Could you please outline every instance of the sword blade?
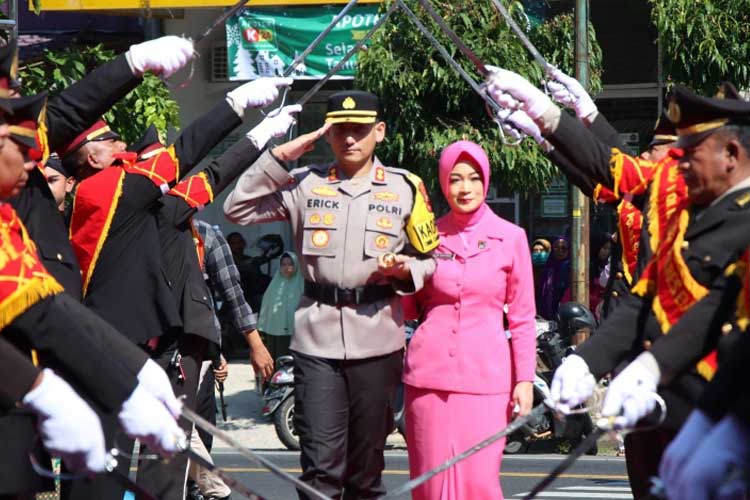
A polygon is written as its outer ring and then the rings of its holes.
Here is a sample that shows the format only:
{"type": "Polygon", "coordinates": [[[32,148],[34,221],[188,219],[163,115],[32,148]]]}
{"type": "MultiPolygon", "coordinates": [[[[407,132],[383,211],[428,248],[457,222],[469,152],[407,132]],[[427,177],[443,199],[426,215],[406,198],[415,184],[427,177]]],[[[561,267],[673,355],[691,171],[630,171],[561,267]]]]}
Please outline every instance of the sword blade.
{"type": "Polygon", "coordinates": [[[236,479],[230,474],[224,471],[213,464],[196,453],[192,449],[188,448],[184,452],[192,462],[193,461],[203,468],[208,470],[221,479],[228,486],[250,500],[266,500],[262,496],[236,479]]]}
{"type": "Polygon", "coordinates": [[[483,77],[486,77],[489,73],[485,66],[484,62],[467,46],[463,42],[451,28],[447,24],[440,14],[438,14],[428,0],[418,0],[420,4],[440,28],[451,40],[456,46],[462,54],[468,58],[483,77]]]}
{"type": "Polygon", "coordinates": [[[452,57],[447,50],[424,25],[410,8],[401,0],[397,0],[401,9],[418,29],[430,42],[433,46],[449,64],[467,82],[471,88],[491,106],[496,113],[502,108],[490,97],[486,93],[483,89],[452,57]]]}
{"type": "Polygon", "coordinates": [[[362,39],[358,41],[336,65],[303,96],[295,103],[303,105],[324,86],[326,82],[338,72],[351,57],[361,49],[364,45],[385,22],[397,9],[398,3],[394,1],[384,15],[383,14],[362,39]]]}
{"type": "Polygon", "coordinates": [[[313,41],[301,54],[297,56],[284,72],[283,76],[286,77],[290,76],[296,67],[307,58],[307,57],[322,41],[334,28],[347,13],[356,5],[358,0],[350,0],[342,10],[337,15],[332,21],[313,41]]]}
{"type": "Polygon", "coordinates": [[[491,0],[492,3],[499,12],[505,21],[534,59],[542,68],[547,73],[553,68],[546,60],[531,42],[512,17],[500,0],[491,0]]]}
{"type": "Polygon", "coordinates": [[[249,0],[238,0],[231,8],[223,13],[204,31],[192,37],[193,44],[196,45],[211,34],[216,28],[222,24],[233,15],[243,8],[245,4],[249,2],[249,0]]]}
{"type": "Polygon", "coordinates": [[[523,498],[523,500],[530,500],[536,497],[536,495],[542,491],[558,478],[561,474],[574,464],[577,459],[585,453],[597,442],[599,438],[608,431],[598,427],[590,434],[562,461],[523,498]]]}
{"type": "Polygon", "coordinates": [[[543,414],[547,407],[543,404],[539,404],[531,410],[529,414],[523,417],[518,418],[502,430],[480,442],[462,453],[457,455],[435,468],[434,468],[411,480],[387,495],[388,498],[403,495],[414,489],[435,476],[451,467],[457,463],[471,456],[480,451],[484,448],[519,429],[529,421],[534,418],[543,414]]]}
{"type": "Polygon", "coordinates": [[[230,445],[244,457],[267,468],[270,472],[288,482],[292,483],[298,488],[314,498],[321,500],[331,500],[331,499],[315,489],[296,478],[268,460],[245,447],[225,432],[219,429],[188,408],[183,406],[182,416],[192,423],[208,432],[213,436],[221,440],[230,445]]]}
{"type": "Polygon", "coordinates": [[[156,497],[132,480],[126,475],[116,469],[105,474],[114,479],[134,495],[135,500],[156,500],[156,497]]]}

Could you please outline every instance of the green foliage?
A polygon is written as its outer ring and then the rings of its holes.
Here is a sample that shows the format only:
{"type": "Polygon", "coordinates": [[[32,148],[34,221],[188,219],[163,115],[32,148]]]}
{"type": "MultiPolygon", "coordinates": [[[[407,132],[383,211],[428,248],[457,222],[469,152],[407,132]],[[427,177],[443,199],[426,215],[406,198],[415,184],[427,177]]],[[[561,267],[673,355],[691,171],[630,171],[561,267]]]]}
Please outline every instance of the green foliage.
{"type": "MultiPolygon", "coordinates": [[[[519,147],[502,147],[497,126],[486,113],[484,103],[438,53],[404,14],[396,13],[375,36],[368,51],[360,56],[356,86],[371,91],[381,96],[389,128],[385,142],[377,153],[387,164],[407,168],[419,174],[432,192],[438,191],[436,171],[437,161],[443,148],[455,140],[466,139],[480,143],[487,152],[493,167],[493,181],[501,193],[541,191],[554,173],[552,166],[535,143],[529,138],[519,147]]],[[[486,62],[516,71],[533,81],[541,82],[542,72],[490,3],[484,0],[457,2],[450,0],[437,0],[432,3],[463,41],[486,62]]],[[[574,72],[574,28],[572,15],[566,13],[529,30],[529,38],[547,59],[569,74],[574,72]]],[[[481,83],[481,77],[413,0],[407,0],[408,4],[461,65],[481,83]]],[[[591,78],[594,93],[600,89],[601,53],[590,26],[591,78]]],[[[520,2],[512,2],[511,12],[522,27],[529,25],[520,2]]]]}
{"type": "Polygon", "coordinates": [[[740,88],[746,88],[750,83],[750,0],[649,0],[652,6],[651,18],[658,31],[661,42],[665,76],[670,82],[683,84],[710,96],[716,91],[719,83],[728,79],[740,88]]]}
{"type": "MultiPolygon", "coordinates": [[[[155,125],[164,138],[168,126],[179,127],[179,107],[171,97],[170,93],[160,79],[148,73],[141,84],[113,107],[105,116],[105,120],[115,129],[128,144],[138,140],[149,125],[155,125]]],[[[101,45],[82,47],[71,47],[61,51],[53,51],[45,50],[40,60],[20,68],[19,74],[25,92],[32,93],[48,90],[54,95],[75,82],[97,67],[115,57],[114,52],[103,49],[101,45]]]]}

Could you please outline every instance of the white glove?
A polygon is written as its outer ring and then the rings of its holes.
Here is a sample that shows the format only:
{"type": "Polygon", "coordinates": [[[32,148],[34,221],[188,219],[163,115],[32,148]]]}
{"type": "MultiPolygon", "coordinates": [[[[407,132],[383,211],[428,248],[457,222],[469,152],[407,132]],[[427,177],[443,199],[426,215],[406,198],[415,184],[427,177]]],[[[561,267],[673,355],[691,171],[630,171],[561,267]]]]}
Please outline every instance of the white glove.
{"type": "Polygon", "coordinates": [[[639,420],[649,414],[656,406],[655,394],[660,376],[654,373],[639,357],[633,361],[617,376],[610,383],[604,401],[602,409],[602,417],[615,416],[614,425],[618,428],[625,428],[634,427],[639,420]]]}
{"type": "Polygon", "coordinates": [[[557,403],[559,408],[564,412],[581,404],[592,395],[596,385],[596,381],[591,373],[587,364],[581,356],[575,355],[569,355],[555,371],[551,387],[551,398],[557,403]]]}
{"type": "Polygon", "coordinates": [[[227,98],[231,100],[234,105],[238,106],[243,110],[249,107],[260,108],[267,106],[277,99],[280,87],[291,86],[293,82],[292,78],[269,77],[262,78],[246,83],[227,93],[227,98]]]}
{"type": "Polygon", "coordinates": [[[555,79],[547,82],[547,86],[551,93],[554,101],[565,106],[573,108],[578,118],[582,119],[589,116],[597,111],[597,107],[592,99],[578,80],[565,74],[560,69],[555,68],[550,75],[555,79]]]}
{"type": "Polygon", "coordinates": [[[123,404],[119,413],[119,421],[127,435],[132,438],[136,438],[158,453],[167,457],[183,449],[186,444],[186,436],[164,405],[139,384],[128,399],[123,404]]]}
{"type": "Polygon", "coordinates": [[[732,471],[739,471],[741,476],[746,474],[750,465],[748,457],[750,450],[750,428],[733,415],[727,415],[705,437],[691,455],[685,466],[680,471],[676,482],[668,486],[667,491],[670,499],[691,500],[714,498],[713,494],[721,490],[723,485],[729,478],[732,471]]]}
{"type": "Polygon", "coordinates": [[[183,405],[181,401],[177,399],[175,395],[168,377],[164,371],[157,363],[149,358],[137,375],[139,384],[166,407],[172,416],[176,419],[180,417],[183,405]]]}
{"type": "Polygon", "coordinates": [[[541,133],[540,129],[534,121],[522,110],[516,110],[508,117],[508,121],[512,123],[515,127],[534,139],[539,145],[545,140],[541,133]]]}
{"type": "Polygon", "coordinates": [[[269,113],[265,119],[255,127],[247,134],[247,138],[253,142],[257,149],[263,149],[267,143],[271,138],[284,136],[295,121],[294,113],[299,113],[302,109],[302,105],[290,105],[282,108],[278,108],[269,113]]]}
{"type": "Polygon", "coordinates": [[[139,44],[132,45],[129,50],[130,62],[137,75],[141,75],[147,71],[167,78],[186,65],[193,56],[194,50],[192,41],[176,36],[165,36],[160,38],[143,42],[139,44]]]}
{"type": "Polygon", "coordinates": [[[554,104],[543,92],[524,78],[516,73],[493,66],[485,66],[490,72],[487,78],[487,92],[500,106],[514,109],[518,106],[514,102],[519,100],[527,114],[534,120],[538,120],[554,104]]]}
{"type": "Polygon", "coordinates": [[[83,399],[61,378],[49,369],[44,369],[41,383],[23,397],[23,405],[38,414],[38,429],[43,445],[54,455],[61,457],[69,468],[75,472],[87,472],[96,473],[104,471],[106,464],[105,440],[99,418],[83,399]]]}
{"type": "Polygon", "coordinates": [[[675,438],[666,449],[659,465],[659,476],[665,486],[668,498],[675,498],[670,493],[675,487],[677,480],[685,465],[691,457],[701,442],[708,435],[715,422],[698,409],[692,411],[689,417],[675,438]]]}

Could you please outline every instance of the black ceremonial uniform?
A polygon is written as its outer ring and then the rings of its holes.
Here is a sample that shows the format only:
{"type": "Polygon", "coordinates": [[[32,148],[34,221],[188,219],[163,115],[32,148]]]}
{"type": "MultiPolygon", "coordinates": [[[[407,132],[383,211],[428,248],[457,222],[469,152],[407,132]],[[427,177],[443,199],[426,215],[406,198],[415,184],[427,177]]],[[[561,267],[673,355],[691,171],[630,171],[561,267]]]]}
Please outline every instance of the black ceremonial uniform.
{"type": "Polygon", "coordinates": [[[184,332],[201,336],[219,345],[220,341],[217,335],[210,298],[210,292],[206,283],[196,251],[195,236],[191,220],[193,215],[233,182],[241,174],[254,163],[261,153],[248,138],[242,138],[206,168],[199,173],[183,180],[162,199],[162,207],[159,213],[159,226],[161,242],[162,262],[165,274],[171,282],[175,299],[180,306],[184,332]]]}
{"type": "MultiPolygon", "coordinates": [[[[47,130],[47,140],[50,150],[55,150],[71,142],[73,138],[89,127],[104,113],[141,82],[141,78],[134,76],[124,54],[98,68],[78,82],[48,100],[45,114],[47,130]]],[[[81,300],[81,281],[80,268],[69,241],[67,229],[59,216],[59,212],[42,171],[35,169],[30,172],[26,188],[11,203],[25,223],[30,235],[37,245],[40,257],[46,268],[64,287],[66,292],[77,299],[81,300]]]]}
{"type": "MultiPolygon", "coordinates": [[[[148,348],[154,359],[167,370],[177,347],[183,358],[178,370],[168,370],[176,395],[187,395],[186,405],[191,406],[195,397],[199,367],[204,345],[189,336],[183,336],[180,312],[171,290],[171,284],[163,273],[157,218],[161,206],[160,197],[184,174],[199,162],[226,134],[240,123],[238,115],[227,102],[223,102],[185,129],[173,145],[150,150],[140,161],[136,152],[122,154],[123,166],[107,168],[81,181],[76,192],[71,220],[71,239],[83,271],[84,303],[112,324],[133,342],[148,348]]],[[[138,481],[162,499],[182,494],[177,477],[183,477],[187,459],[179,455],[165,465],[154,461],[145,462],[139,468],[138,481]]],[[[114,498],[122,496],[122,487],[101,477],[90,484],[75,482],[72,498],[114,498]]],[[[82,134],[60,155],[70,154],[92,137],[116,137],[102,121],[82,134]]],[[[114,420],[101,416],[106,438],[112,439],[116,428],[114,420]]],[[[189,432],[190,425],[182,420],[181,425],[189,432]]]]}
{"type": "MultiPolygon", "coordinates": [[[[661,453],[693,409],[715,368],[713,355],[701,359],[701,355],[716,348],[716,332],[722,328],[713,322],[725,306],[720,299],[727,284],[725,270],[737,261],[750,243],[750,233],[736,229],[750,224],[750,180],[746,179],[731,187],[706,207],[689,206],[675,211],[652,260],[648,264],[633,291],[638,294],[627,297],[599,328],[597,334],[579,347],[577,353],[585,359],[593,375],[598,378],[630,361],[649,348],[665,374],[666,384],[658,388],[668,407],[667,419],[660,430],[632,434],[631,444],[637,439],[637,448],[626,449],[631,486],[636,498],[647,493],[649,475],[656,474],[661,453]]],[[[672,98],[672,107],[683,107],[682,115],[677,117],[678,144],[699,141],[731,120],[741,123],[750,115],[750,105],[737,99],[712,99],[699,97],[678,86],[672,98]]]]}

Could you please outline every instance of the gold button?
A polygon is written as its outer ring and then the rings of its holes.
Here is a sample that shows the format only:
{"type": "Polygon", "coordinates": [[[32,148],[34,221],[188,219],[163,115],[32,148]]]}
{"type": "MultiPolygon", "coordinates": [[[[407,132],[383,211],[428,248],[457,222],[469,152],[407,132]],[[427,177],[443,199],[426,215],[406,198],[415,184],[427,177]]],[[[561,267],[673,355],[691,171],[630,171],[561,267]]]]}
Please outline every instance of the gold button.
{"type": "Polygon", "coordinates": [[[618,298],[619,294],[617,291],[613,291],[612,293],[612,297],[616,298],[617,296],[618,298]]]}
{"type": "Polygon", "coordinates": [[[648,340],[644,340],[643,343],[643,347],[645,350],[649,350],[652,345],[652,342],[648,340]]]}
{"type": "Polygon", "coordinates": [[[621,272],[617,272],[615,276],[616,279],[622,279],[623,277],[623,273],[621,272]]]}
{"type": "Polygon", "coordinates": [[[712,259],[710,255],[705,255],[703,259],[703,261],[707,263],[710,262],[711,262],[712,259]]]}
{"type": "Polygon", "coordinates": [[[62,261],[63,260],[63,256],[59,253],[57,253],[56,258],[57,256],[58,261],[62,261]]]}
{"type": "Polygon", "coordinates": [[[721,330],[722,335],[727,335],[732,332],[733,328],[733,326],[731,323],[727,322],[722,325],[721,330]]]}
{"type": "Polygon", "coordinates": [[[683,250],[687,250],[689,247],[689,242],[687,241],[683,241],[681,245],[681,247],[683,250]]]}

